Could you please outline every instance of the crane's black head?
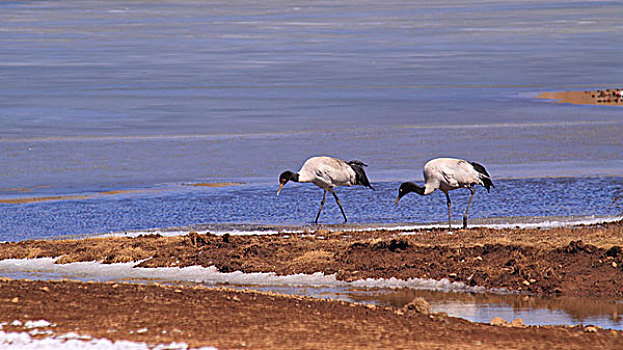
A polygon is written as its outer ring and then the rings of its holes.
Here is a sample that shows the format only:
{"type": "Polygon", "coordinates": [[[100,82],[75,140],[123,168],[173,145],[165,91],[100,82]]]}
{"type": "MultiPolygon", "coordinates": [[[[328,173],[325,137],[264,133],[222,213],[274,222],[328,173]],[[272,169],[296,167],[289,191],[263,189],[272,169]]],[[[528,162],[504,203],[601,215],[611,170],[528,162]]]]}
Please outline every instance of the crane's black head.
{"type": "Polygon", "coordinates": [[[299,177],[298,174],[291,171],[285,171],[279,176],[279,180],[280,184],[277,194],[278,195],[283,187],[287,182],[291,180],[297,182],[299,177]]]}
{"type": "Polygon", "coordinates": [[[421,195],[423,195],[424,191],[424,187],[418,186],[417,184],[410,182],[406,182],[401,184],[398,191],[398,196],[395,205],[397,205],[400,199],[407,194],[411,192],[415,192],[421,195]]]}

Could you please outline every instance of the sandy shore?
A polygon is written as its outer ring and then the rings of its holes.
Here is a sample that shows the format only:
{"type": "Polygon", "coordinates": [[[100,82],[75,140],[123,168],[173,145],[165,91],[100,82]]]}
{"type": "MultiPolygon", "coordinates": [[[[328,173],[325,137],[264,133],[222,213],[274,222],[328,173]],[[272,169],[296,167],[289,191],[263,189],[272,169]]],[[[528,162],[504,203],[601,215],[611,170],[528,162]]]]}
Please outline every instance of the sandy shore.
{"type": "MultiPolygon", "coordinates": [[[[192,346],[215,346],[219,348],[285,348],[362,349],[366,348],[521,349],[584,348],[623,349],[623,333],[591,327],[526,327],[517,322],[514,327],[479,324],[410,308],[382,307],[246,291],[197,287],[97,283],[2,280],[0,284],[0,323],[44,319],[57,325],[51,331],[55,334],[74,332],[100,338],[133,340],[156,344],[185,342],[192,346]]],[[[508,289],[540,295],[602,296],[621,298],[623,293],[623,222],[570,228],[538,229],[468,229],[449,235],[443,230],[427,230],[406,233],[381,231],[361,232],[317,231],[304,234],[284,234],[259,236],[201,235],[194,233],[177,237],[143,236],[131,238],[99,238],[53,241],[30,241],[1,244],[0,258],[60,257],[58,263],[99,260],[108,263],[144,260],[137,266],[214,266],[221,271],[270,272],[285,274],[323,272],[344,280],[367,278],[447,278],[470,285],[508,289]]],[[[22,331],[23,327],[4,325],[4,332],[22,331]]]]}
{"type": "Polygon", "coordinates": [[[623,106],[623,97],[622,93],[623,89],[614,88],[612,89],[604,89],[589,91],[573,91],[551,92],[545,92],[538,95],[538,98],[555,100],[560,103],[581,104],[596,105],[600,105],[623,106]]]}

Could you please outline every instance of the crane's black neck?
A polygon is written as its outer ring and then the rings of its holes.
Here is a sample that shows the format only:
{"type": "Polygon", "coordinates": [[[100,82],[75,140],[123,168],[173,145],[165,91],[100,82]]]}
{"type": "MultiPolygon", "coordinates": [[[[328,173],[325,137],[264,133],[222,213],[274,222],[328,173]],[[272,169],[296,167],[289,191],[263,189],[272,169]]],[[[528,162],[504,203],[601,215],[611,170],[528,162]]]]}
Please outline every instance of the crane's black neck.
{"type": "Polygon", "coordinates": [[[400,185],[400,194],[403,196],[407,194],[407,193],[414,192],[420,195],[424,195],[425,189],[425,187],[420,186],[412,182],[406,182],[400,185]]]}
{"type": "Polygon", "coordinates": [[[291,171],[286,171],[282,173],[279,178],[280,182],[285,184],[286,183],[289,181],[299,182],[299,174],[291,171]]]}

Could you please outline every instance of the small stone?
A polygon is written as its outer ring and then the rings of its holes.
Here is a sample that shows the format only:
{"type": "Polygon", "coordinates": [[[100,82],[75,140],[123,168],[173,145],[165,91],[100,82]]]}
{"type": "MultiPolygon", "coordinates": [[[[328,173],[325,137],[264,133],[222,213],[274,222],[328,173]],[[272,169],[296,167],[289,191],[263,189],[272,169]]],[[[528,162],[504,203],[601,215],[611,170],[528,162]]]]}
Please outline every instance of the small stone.
{"type": "Polygon", "coordinates": [[[584,331],[588,333],[596,333],[598,331],[596,327],[592,326],[589,326],[585,327],[584,331]]]}
{"type": "Polygon", "coordinates": [[[529,279],[529,283],[532,284],[536,283],[537,282],[536,279],[529,279]]]}
{"type": "Polygon", "coordinates": [[[457,274],[456,273],[452,273],[448,275],[449,277],[455,279],[457,278],[457,274]]]}
{"type": "Polygon", "coordinates": [[[45,292],[49,292],[50,291],[49,287],[45,286],[39,289],[43,291],[45,292]]]}
{"type": "Polygon", "coordinates": [[[410,302],[404,306],[404,309],[417,311],[416,312],[418,313],[427,315],[431,313],[432,309],[431,305],[423,298],[419,297],[414,299],[410,302]]]}
{"type": "Polygon", "coordinates": [[[495,317],[490,321],[490,325],[495,326],[503,326],[507,324],[507,321],[499,317],[495,317]]]}
{"type": "Polygon", "coordinates": [[[374,304],[366,304],[365,306],[369,309],[373,310],[377,309],[377,306],[374,304]]]}
{"type": "Polygon", "coordinates": [[[11,302],[14,303],[19,303],[20,300],[19,297],[13,297],[15,298],[11,299],[11,302]]]}
{"type": "Polygon", "coordinates": [[[525,327],[525,325],[522,320],[521,318],[516,318],[518,319],[514,319],[509,325],[512,327],[525,327]]]}
{"type": "Polygon", "coordinates": [[[174,292],[177,293],[182,293],[182,290],[178,289],[175,289],[174,292]]]}
{"type": "Polygon", "coordinates": [[[526,280],[524,280],[523,279],[522,284],[526,286],[530,286],[530,282],[526,280]]]}
{"type": "Polygon", "coordinates": [[[478,261],[483,261],[483,258],[480,256],[478,256],[474,259],[478,261]]]}
{"type": "Polygon", "coordinates": [[[615,268],[619,265],[617,263],[613,261],[612,263],[612,267],[616,267],[615,268]]]}

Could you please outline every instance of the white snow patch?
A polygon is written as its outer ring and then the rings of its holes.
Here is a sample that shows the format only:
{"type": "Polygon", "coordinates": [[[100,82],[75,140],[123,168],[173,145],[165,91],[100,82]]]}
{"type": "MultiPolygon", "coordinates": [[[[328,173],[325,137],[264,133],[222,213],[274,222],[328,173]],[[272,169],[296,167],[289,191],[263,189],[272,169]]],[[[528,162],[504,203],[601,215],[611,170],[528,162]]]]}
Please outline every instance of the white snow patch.
{"type": "Polygon", "coordinates": [[[81,335],[77,333],[73,332],[69,332],[56,337],[57,339],[68,340],[73,339],[88,340],[92,339],[92,337],[87,335],[81,335]]]}
{"type": "MultiPolygon", "coordinates": [[[[485,228],[500,229],[515,228],[522,229],[568,227],[615,222],[623,219],[623,215],[615,215],[613,216],[555,217],[533,217],[491,218],[473,219],[467,227],[472,228],[485,228]]],[[[296,229],[276,226],[271,230],[259,229],[252,229],[246,230],[234,229],[194,230],[190,228],[182,228],[178,230],[156,229],[126,232],[119,232],[102,235],[104,237],[137,237],[141,235],[155,234],[170,237],[187,235],[191,230],[201,234],[209,234],[221,235],[226,234],[243,236],[248,235],[272,235],[285,234],[284,238],[288,238],[287,234],[301,234],[307,229],[313,231],[311,227],[303,227],[296,229]]],[[[372,224],[349,226],[338,226],[334,227],[328,226],[322,228],[330,231],[353,232],[365,232],[381,230],[391,231],[415,231],[435,229],[443,229],[447,227],[446,221],[441,223],[409,224],[392,225],[372,224]]],[[[409,232],[403,234],[415,234],[409,232]]]]}
{"type": "Polygon", "coordinates": [[[45,320],[31,321],[30,320],[25,322],[24,327],[28,329],[37,328],[44,328],[50,326],[56,326],[54,325],[48,321],[45,320]]]}
{"type": "MultiPolygon", "coordinates": [[[[162,344],[151,346],[143,342],[122,341],[117,341],[113,342],[107,339],[96,339],[84,340],[75,334],[63,335],[56,337],[53,336],[41,339],[34,339],[28,333],[22,332],[18,333],[14,332],[7,333],[0,331],[0,348],[4,350],[56,350],[61,349],[84,350],[191,350],[186,343],[178,343],[162,344]]],[[[199,350],[216,350],[216,347],[202,347],[200,348],[192,348],[199,350]]]]}
{"type": "Polygon", "coordinates": [[[198,230],[186,229],[180,230],[152,229],[154,230],[121,232],[115,232],[103,235],[100,237],[137,237],[143,235],[160,235],[164,237],[173,237],[186,235],[191,231],[197,232],[199,234],[208,234],[221,235],[228,234],[238,236],[261,235],[275,235],[283,233],[299,233],[303,231],[289,231],[285,230],[281,231],[275,230],[226,230],[222,231],[218,230],[213,231],[209,230],[198,230]]]}
{"type": "Polygon", "coordinates": [[[193,266],[187,267],[135,268],[135,263],[104,264],[100,262],[78,262],[66,264],[55,264],[53,258],[40,258],[36,259],[10,259],[0,260],[0,276],[27,276],[26,278],[52,279],[61,277],[72,279],[105,281],[132,281],[171,282],[191,282],[211,285],[226,284],[258,286],[332,287],[337,288],[389,288],[393,289],[406,288],[441,291],[476,292],[485,292],[486,288],[477,286],[473,287],[460,282],[452,282],[446,279],[439,280],[416,278],[404,280],[394,278],[384,279],[366,279],[349,282],[337,280],[336,274],[327,275],[323,273],[285,275],[281,276],[274,273],[245,273],[238,271],[226,273],[219,272],[216,267],[209,267],[193,266]]]}
{"type": "MultiPolygon", "coordinates": [[[[469,224],[467,228],[478,228],[505,229],[548,229],[562,227],[572,227],[576,226],[601,224],[623,220],[623,214],[616,216],[612,216],[602,217],[590,216],[578,218],[570,218],[548,219],[543,218],[530,222],[505,222],[495,223],[469,224]]],[[[447,224],[432,224],[430,225],[414,225],[394,226],[382,228],[378,227],[365,229],[365,231],[383,230],[394,231],[411,231],[427,229],[446,228],[447,224]]],[[[419,232],[404,232],[403,235],[420,234],[419,232]]],[[[452,230],[447,232],[452,235],[452,230]]]]}
{"type": "Polygon", "coordinates": [[[33,329],[27,333],[33,336],[38,335],[52,335],[55,333],[51,330],[47,330],[33,329]]]}

